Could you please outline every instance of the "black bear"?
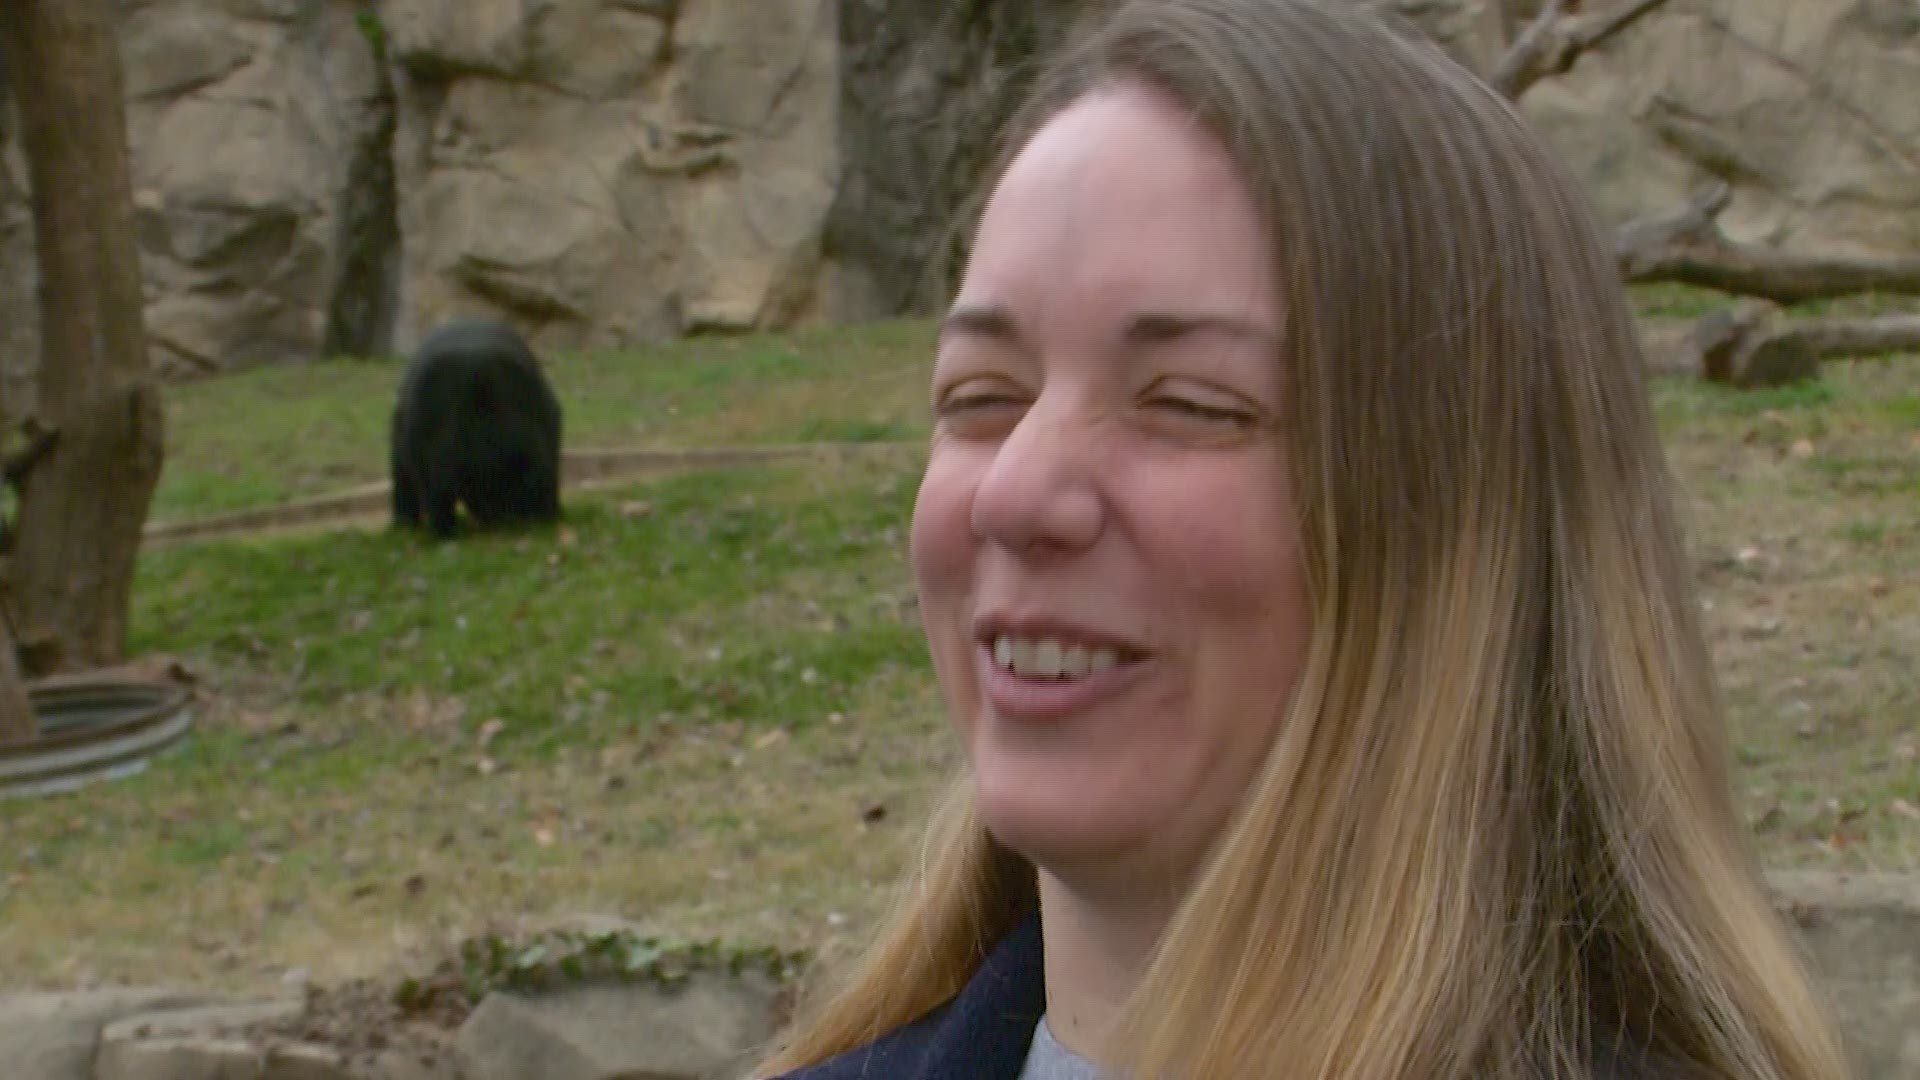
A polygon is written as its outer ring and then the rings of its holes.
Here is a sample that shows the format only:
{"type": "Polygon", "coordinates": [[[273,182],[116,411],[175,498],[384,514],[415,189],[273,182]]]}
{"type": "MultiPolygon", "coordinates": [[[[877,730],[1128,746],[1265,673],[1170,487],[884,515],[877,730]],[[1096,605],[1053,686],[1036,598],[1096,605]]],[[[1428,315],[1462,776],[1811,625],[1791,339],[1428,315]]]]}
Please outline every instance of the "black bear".
{"type": "Polygon", "coordinates": [[[560,405],[529,346],[511,328],[488,321],[459,320],[438,328],[421,344],[402,381],[390,428],[394,525],[406,528],[424,523],[436,537],[449,538],[457,532],[457,506],[462,505],[478,526],[557,521],[560,515],[558,488],[562,423],[560,405]]]}

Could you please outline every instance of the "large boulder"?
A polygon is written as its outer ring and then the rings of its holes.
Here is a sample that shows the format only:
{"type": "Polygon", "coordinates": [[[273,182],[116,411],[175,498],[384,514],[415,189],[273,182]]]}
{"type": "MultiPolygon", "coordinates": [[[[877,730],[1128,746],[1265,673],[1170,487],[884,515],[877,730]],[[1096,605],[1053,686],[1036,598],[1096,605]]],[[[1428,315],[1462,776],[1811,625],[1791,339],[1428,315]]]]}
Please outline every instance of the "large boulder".
{"type": "Polygon", "coordinates": [[[540,349],[600,346],[668,337],[703,328],[739,330],[789,323],[813,304],[823,222],[839,176],[835,96],[838,87],[837,4],[831,0],[757,0],[749,17],[727,0],[386,0],[380,5],[397,64],[400,117],[396,159],[405,260],[396,344],[404,350],[440,322],[467,313],[509,320],[540,349]]]}
{"type": "Polygon", "coordinates": [[[0,999],[0,1062],[4,1062],[8,1080],[93,1080],[93,1068],[102,1029],[124,1017],[157,1009],[194,1006],[206,1001],[205,996],[164,989],[108,989],[104,990],[30,994],[0,999]]]}
{"type": "Polygon", "coordinates": [[[1838,1018],[1862,1080],[1902,1080],[1920,1075],[1920,882],[1911,875],[1839,875],[1815,872],[1777,872],[1770,876],[1778,897],[1796,923],[1804,949],[1838,1018]]]}
{"type": "Polygon", "coordinates": [[[738,1075],[775,1032],[777,986],[754,974],[735,976],[701,971],[673,988],[647,983],[578,986],[540,995],[497,993],[488,996],[462,1026],[455,1049],[465,1080],[507,1080],[535,1076],[556,1080],[618,1080],[637,1076],[668,1080],[719,1080],[738,1075]]]}
{"type": "Polygon", "coordinates": [[[1616,221],[1672,209],[1696,186],[1715,177],[1730,182],[1736,194],[1720,221],[1736,238],[1808,249],[1920,252],[1920,4],[1912,0],[1676,0],[1580,62],[1569,73],[1538,85],[1524,98],[1526,110],[1574,166],[1603,215],[1616,221]]]}
{"type": "Polygon", "coordinates": [[[356,18],[356,5],[340,0],[300,3],[213,3],[206,0],[155,0],[132,10],[122,34],[128,96],[128,127],[141,255],[149,290],[146,330],[161,372],[206,372],[311,359],[320,352],[331,302],[341,209],[349,186],[348,165],[375,111],[382,79],[373,44],[356,18]]]}

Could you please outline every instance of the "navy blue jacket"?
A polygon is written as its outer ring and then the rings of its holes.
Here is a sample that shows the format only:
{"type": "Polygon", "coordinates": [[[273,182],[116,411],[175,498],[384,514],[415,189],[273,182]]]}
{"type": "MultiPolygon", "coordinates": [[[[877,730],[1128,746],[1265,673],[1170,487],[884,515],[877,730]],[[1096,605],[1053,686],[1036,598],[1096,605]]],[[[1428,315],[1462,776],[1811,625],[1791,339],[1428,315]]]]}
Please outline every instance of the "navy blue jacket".
{"type": "Polygon", "coordinates": [[[1034,913],[996,946],[973,977],[954,999],[924,1017],[864,1047],[788,1075],[784,1080],[1017,1080],[1026,1060],[1033,1034],[1045,1010],[1043,953],[1039,919],[1034,913]]]}

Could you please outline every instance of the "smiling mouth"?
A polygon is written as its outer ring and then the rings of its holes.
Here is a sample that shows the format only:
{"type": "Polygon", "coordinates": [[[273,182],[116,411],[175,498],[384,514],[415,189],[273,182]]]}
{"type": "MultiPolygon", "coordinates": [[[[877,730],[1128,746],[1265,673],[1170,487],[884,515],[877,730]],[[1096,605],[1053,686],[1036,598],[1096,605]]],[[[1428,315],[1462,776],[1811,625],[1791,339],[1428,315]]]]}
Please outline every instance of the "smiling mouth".
{"type": "Polygon", "coordinates": [[[1107,645],[1091,646],[1072,643],[1053,638],[1029,638],[1000,633],[991,639],[990,653],[997,668],[1021,678],[1064,681],[1098,675],[1139,657],[1125,649],[1107,645]]]}

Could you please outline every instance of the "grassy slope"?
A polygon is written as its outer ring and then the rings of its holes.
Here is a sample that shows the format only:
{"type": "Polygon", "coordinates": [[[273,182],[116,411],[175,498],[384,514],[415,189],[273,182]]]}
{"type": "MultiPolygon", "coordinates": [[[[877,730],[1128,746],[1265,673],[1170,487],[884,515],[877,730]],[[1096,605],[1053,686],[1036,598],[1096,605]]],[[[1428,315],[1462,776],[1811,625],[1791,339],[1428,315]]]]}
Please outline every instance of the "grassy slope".
{"type": "MultiPolygon", "coordinates": [[[[502,921],[604,911],[677,933],[826,944],[874,915],[950,753],[916,626],[903,539],[920,462],[927,326],[900,325],[693,344],[617,357],[562,357],[554,365],[574,445],[903,438],[902,447],[826,470],[770,466],[685,475],[574,499],[566,529],[437,548],[406,537],[358,531],[159,549],[143,557],[135,614],[136,648],[183,655],[210,677],[194,739],[147,775],[61,800],[0,804],[0,984],[66,984],[103,978],[262,983],[295,966],[325,978],[392,968],[404,954],[502,921]]],[[[1776,864],[1920,865],[1920,675],[1920,362],[1840,364],[1816,387],[1744,396],[1687,381],[1661,382],[1656,399],[1683,488],[1737,751],[1739,792],[1767,858],[1776,864]]],[[[394,366],[332,364],[252,374],[170,393],[172,451],[156,517],[180,517],[378,479],[394,366]]],[[[1648,299],[1664,310],[1698,300],[1664,292],[1648,299]]]]}

